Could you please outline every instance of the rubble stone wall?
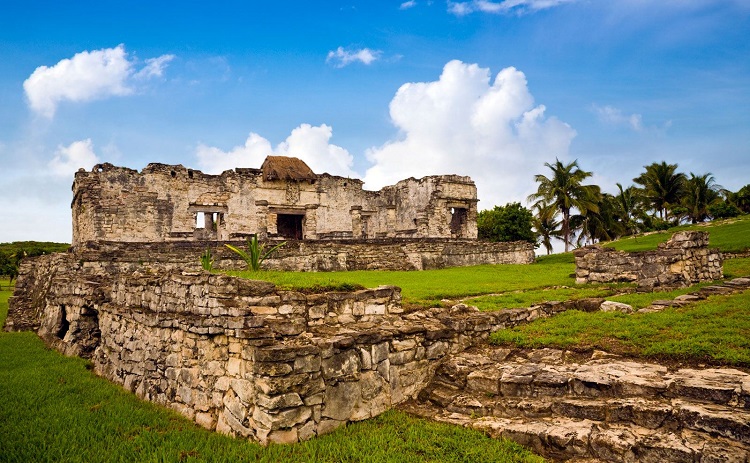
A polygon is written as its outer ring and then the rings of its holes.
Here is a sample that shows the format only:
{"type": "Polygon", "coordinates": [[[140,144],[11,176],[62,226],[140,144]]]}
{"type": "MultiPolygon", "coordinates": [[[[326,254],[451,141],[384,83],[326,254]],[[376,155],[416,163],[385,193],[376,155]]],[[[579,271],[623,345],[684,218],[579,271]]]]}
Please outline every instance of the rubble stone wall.
{"type": "MultiPolygon", "coordinates": [[[[510,242],[494,243],[469,240],[426,239],[395,239],[391,240],[371,240],[289,241],[264,262],[263,268],[291,271],[401,270],[420,270],[484,264],[528,264],[534,261],[534,249],[532,244],[527,242],[510,242]]],[[[225,247],[223,242],[210,241],[192,242],[121,243],[107,242],[88,242],[75,247],[75,253],[85,260],[148,264],[156,262],[177,269],[200,269],[200,255],[209,248],[215,259],[215,267],[223,269],[244,269],[244,262],[234,253],[225,247]]],[[[242,249],[246,243],[234,241],[230,243],[242,249]]],[[[281,241],[270,241],[269,246],[281,241]]]]}
{"type": "Polygon", "coordinates": [[[642,252],[624,252],[600,246],[588,246],[575,251],[576,275],[576,283],[625,281],[623,282],[637,282],[639,286],[646,288],[660,287],[689,286],[699,282],[717,280],[723,278],[723,258],[718,249],[708,249],[708,232],[684,231],[676,233],[666,242],[660,244],[657,250],[642,252]]]}
{"type": "Polygon", "coordinates": [[[430,379],[441,357],[462,351],[495,330],[561,311],[561,307],[540,307],[487,314],[462,306],[403,313],[398,287],[383,287],[346,293],[307,294],[279,290],[273,284],[196,271],[179,271],[153,264],[85,260],[73,253],[35,257],[23,261],[5,329],[9,330],[36,329],[46,344],[64,353],[91,358],[97,373],[148,400],[173,408],[206,428],[263,442],[292,442],[324,434],[348,422],[370,418],[416,395],[430,379]]]}

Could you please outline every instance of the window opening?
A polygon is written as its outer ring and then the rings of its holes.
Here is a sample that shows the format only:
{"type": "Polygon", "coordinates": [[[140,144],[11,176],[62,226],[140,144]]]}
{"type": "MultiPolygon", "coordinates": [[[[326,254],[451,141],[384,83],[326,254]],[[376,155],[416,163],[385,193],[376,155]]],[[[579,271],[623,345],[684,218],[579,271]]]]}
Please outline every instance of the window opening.
{"type": "Polygon", "coordinates": [[[304,215],[284,214],[277,214],[277,234],[283,237],[290,239],[301,240],[303,235],[303,221],[304,215]]]}

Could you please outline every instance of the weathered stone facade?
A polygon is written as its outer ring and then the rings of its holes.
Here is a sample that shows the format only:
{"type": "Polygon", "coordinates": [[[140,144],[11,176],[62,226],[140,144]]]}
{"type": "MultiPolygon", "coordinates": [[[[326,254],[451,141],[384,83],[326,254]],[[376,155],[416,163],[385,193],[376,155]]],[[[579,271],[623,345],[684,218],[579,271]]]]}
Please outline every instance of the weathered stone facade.
{"type": "Polygon", "coordinates": [[[283,177],[268,169],[269,160],[259,169],[236,168],[217,175],[210,175],[178,165],[150,164],[140,172],[107,164],[99,164],[89,172],[81,170],[74,177],[72,205],[74,246],[89,241],[142,242],[200,240],[233,240],[256,234],[262,239],[277,237],[292,239],[449,238],[476,239],[477,192],[475,184],[469,177],[453,175],[430,176],[419,179],[410,178],[376,191],[365,191],[361,180],[314,173],[297,158],[268,157],[278,162],[293,162],[308,171],[308,175],[283,177]]]}
{"type": "Polygon", "coordinates": [[[346,423],[372,417],[414,396],[425,386],[441,358],[450,353],[457,353],[486,338],[491,331],[564,310],[553,306],[485,314],[463,306],[403,314],[398,287],[384,287],[347,293],[306,294],[279,290],[273,284],[202,272],[178,272],[155,264],[148,266],[125,262],[84,260],[72,252],[24,260],[6,324],[8,330],[36,329],[45,342],[63,353],[91,358],[97,373],[147,399],[175,409],[205,427],[263,442],[291,442],[321,435],[346,423]]]}
{"type": "Polygon", "coordinates": [[[723,259],[718,249],[708,249],[708,232],[685,231],[676,233],[666,242],[660,244],[657,250],[641,252],[623,252],[600,246],[589,246],[574,251],[576,267],[576,282],[581,283],[621,281],[626,282],[636,282],[642,288],[689,286],[698,282],[717,280],[723,278],[723,259]]]}

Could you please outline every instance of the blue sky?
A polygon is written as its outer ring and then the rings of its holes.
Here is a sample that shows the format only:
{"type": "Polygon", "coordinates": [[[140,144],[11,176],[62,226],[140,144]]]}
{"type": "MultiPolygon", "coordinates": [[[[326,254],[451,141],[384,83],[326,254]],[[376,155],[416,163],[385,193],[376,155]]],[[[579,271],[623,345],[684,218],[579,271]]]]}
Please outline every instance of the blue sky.
{"type": "Polygon", "coordinates": [[[181,164],[214,173],[236,166],[258,167],[267,154],[295,155],[307,161],[315,171],[362,178],[371,190],[407,177],[446,173],[470,175],[477,181],[481,208],[522,200],[535,189],[532,175],[545,172],[544,162],[576,159],[606,191],[614,192],[616,181],[628,186],[647,163],[665,160],[679,165],[683,173],[713,173],[719,184],[735,191],[750,181],[750,0],[564,0],[328,2],[41,2],[31,0],[4,4],[0,19],[0,188],[6,211],[0,242],[28,239],[70,241],[70,187],[75,170],[101,161],[139,169],[151,162],[181,164]]]}

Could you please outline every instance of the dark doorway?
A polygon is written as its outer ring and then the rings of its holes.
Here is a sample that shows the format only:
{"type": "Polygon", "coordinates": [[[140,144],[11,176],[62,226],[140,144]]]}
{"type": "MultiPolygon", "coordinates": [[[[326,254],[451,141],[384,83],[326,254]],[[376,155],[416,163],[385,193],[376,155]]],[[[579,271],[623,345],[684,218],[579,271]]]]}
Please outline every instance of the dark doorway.
{"type": "Polygon", "coordinates": [[[277,217],[277,231],[278,235],[288,239],[301,240],[303,236],[303,221],[304,215],[278,214],[277,217]]]}
{"type": "Polygon", "coordinates": [[[453,208],[452,211],[450,227],[451,233],[453,236],[458,238],[463,237],[466,225],[468,214],[467,209],[463,208],[453,208]]]}

